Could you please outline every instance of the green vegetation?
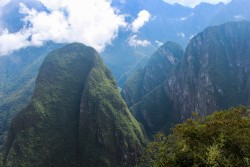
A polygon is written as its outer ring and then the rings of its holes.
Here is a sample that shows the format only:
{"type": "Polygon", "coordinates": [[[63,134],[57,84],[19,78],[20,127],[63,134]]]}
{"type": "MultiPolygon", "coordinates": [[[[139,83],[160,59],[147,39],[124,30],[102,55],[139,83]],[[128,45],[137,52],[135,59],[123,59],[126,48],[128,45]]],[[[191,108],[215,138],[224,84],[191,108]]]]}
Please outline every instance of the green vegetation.
{"type": "Polygon", "coordinates": [[[90,72],[85,85],[85,88],[82,95],[82,106],[85,106],[81,109],[80,118],[80,143],[82,150],[82,155],[88,155],[83,157],[81,165],[94,166],[109,166],[113,164],[117,166],[133,166],[137,157],[141,152],[144,145],[147,141],[145,137],[145,134],[140,124],[135,119],[129,111],[121,97],[118,91],[116,83],[112,76],[110,71],[100,62],[99,62],[98,66],[93,68],[90,72]],[[99,143],[94,135],[93,134],[97,135],[99,143]],[[127,161],[131,158],[132,162],[127,161]]]}
{"type": "Polygon", "coordinates": [[[92,65],[94,60],[94,50],[87,47],[75,45],[69,45],[52,52],[46,57],[40,69],[36,82],[36,87],[31,101],[27,107],[16,116],[12,122],[6,145],[6,166],[16,166],[17,164],[24,167],[32,165],[37,166],[54,166],[55,164],[59,166],[71,166],[76,160],[76,153],[78,130],[78,117],[80,100],[84,82],[92,65]]]}
{"type": "Polygon", "coordinates": [[[144,69],[139,69],[135,71],[130,75],[129,74],[128,78],[125,83],[125,86],[121,93],[122,95],[122,96],[126,102],[129,108],[130,107],[141,99],[143,95],[143,89],[142,84],[143,86],[143,81],[144,69]]]}
{"type": "Polygon", "coordinates": [[[143,97],[141,101],[137,103],[130,108],[133,114],[137,119],[140,122],[144,125],[145,130],[147,134],[150,138],[159,131],[168,132],[170,128],[174,127],[174,125],[180,122],[180,116],[179,116],[177,111],[175,111],[171,100],[168,96],[164,88],[164,84],[162,84],[143,97]]]}
{"type": "Polygon", "coordinates": [[[215,166],[236,167],[246,167],[250,166],[250,111],[243,107],[237,107],[226,111],[216,112],[212,115],[207,117],[204,119],[194,114],[194,118],[187,120],[185,123],[177,125],[173,130],[172,135],[166,136],[162,133],[155,135],[154,141],[149,144],[142,159],[140,166],[163,167],[193,166],[195,167],[210,166],[217,167],[215,166]]]}
{"type": "Polygon", "coordinates": [[[0,167],[3,167],[3,156],[0,152],[0,167]]]}
{"type": "Polygon", "coordinates": [[[163,83],[170,75],[174,69],[175,65],[180,61],[183,56],[183,50],[182,48],[179,44],[172,42],[169,41],[163,44],[150,58],[145,68],[144,69],[140,69],[136,71],[130,75],[125,83],[122,93],[122,96],[125,100],[128,106],[130,107],[137,103],[138,102],[146,95],[155,88],[163,83]]]}
{"type": "Polygon", "coordinates": [[[36,87],[30,104],[16,116],[12,123],[6,146],[4,163],[5,167],[26,167],[30,166],[41,167],[49,166],[58,167],[76,167],[85,165],[91,167],[98,166],[102,167],[119,166],[123,166],[135,164],[137,159],[141,152],[143,145],[145,145],[147,140],[140,125],[132,116],[118,92],[117,86],[110,72],[104,64],[96,51],[92,48],[78,43],[74,43],[51,52],[45,59],[36,81],[36,87]]]}
{"type": "MultiPolygon", "coordinates": [[[[249,74],[250,50],[250,23],[245,21],[240,22],[234,22],[208,28],[194,37],[186,48],[184,56],[182,60],[174,66],[169,66],[166,56],[165,61],[162,59],[164,54],[158,54],[158,56],[154,56],[150,59],[145,71],[142,76],[135,74],[133,80],[128,82],[122,93],[123,97],[129,106],[130,102],[135,102],[130,107],[137,120],[143,124],[148,135],[154,134],[160,131],[166,132],[177,123],[184,121],[191,116],[193,111],[197,112],[204,117],[212,113],[216,110],[221,110],[226,109],[240,105],[249,105],[249,86],[250,82],[249,78],[249,74]],[[138,92],[145,92],[149,90],[146,95],[138,92]],[[135,81],[140,81],[138,86],[135,81]],[[171,73],[165,73],[168,69],[171,73]],[[161,83],[158,86],[157,82],[161,83]],[[140,97],[137,95],[144,95],[140,97]]],[[[179,49],[173,46],[171,52],[178,55],[173,48],[179,49]]],[[[164,47],[157,52],[164,53],[164,47]]],[[[168,45],[169,50],[172,48],[168,45]]],[[[172,54],[165,54],[170,56],[172,54]]]]}
{"type": "Polygon", "coordinates": [[[42,47],[29,47],[15,52],[8,56],[4,57],[0,57],[0,79],[1,77],[0,84],[0,149],[6,141],[8,131],[12,120],[16,115],[19,112],[28,105],[35,87],[35,79],[37,76],[40,67],[44,59],[48,52],[62,45],[60,44],[49,43],[42,47]]]}

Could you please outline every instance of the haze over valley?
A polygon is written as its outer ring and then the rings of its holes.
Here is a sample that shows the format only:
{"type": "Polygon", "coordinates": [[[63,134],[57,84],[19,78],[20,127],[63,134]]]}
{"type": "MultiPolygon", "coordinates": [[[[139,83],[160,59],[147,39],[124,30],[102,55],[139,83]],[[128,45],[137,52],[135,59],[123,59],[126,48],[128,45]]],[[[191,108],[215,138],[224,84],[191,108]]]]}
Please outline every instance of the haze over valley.
{"type": "Polygon", "coordinates": [[[146,167],[157,166],[161,167],[190,166],[250,166],[250,6],[250,0],[194,0],[188,1],[180,0],[54,0],[0,0],[0,167],[146,167]]]}

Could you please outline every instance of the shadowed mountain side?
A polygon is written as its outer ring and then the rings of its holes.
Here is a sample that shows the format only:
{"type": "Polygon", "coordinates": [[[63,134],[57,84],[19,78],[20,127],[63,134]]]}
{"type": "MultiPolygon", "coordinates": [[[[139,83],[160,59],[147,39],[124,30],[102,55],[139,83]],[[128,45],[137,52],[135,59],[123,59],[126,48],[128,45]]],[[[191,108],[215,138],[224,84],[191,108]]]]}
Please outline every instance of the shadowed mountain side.
{"type": "Polygon", "coordinates": [[[121,94],[124,99],[129,107],[141,100],[143,96],[144,96],[152,90],[164,82],[170,75],[173,71],[174,67],[179,63],[183,56],[183,50],[180,45],[173,42],[167,42],[159,48],[150,58],[145,68],[144,69],[140,69],[131,74],[128,78],[127,82],[126,82],[121,94]]]}
{"type": "MultiPolygon", "coordinates": [[[[165,81],[161,86],[157,87],[130,108],[138,120],[143,124],[148,134],[153,134],[159,130],[168,131],[176,122],[183,121],[190,117],[192,112],[196,112],[203,117],[212,113],[217,110],[225,109],[240,105],[250,105],[249,99],[250,95],[249,86],[250,88],[250,23],[246,21],[239,22],[232,22],[217,26],[210,27],[205,30],[193,38],[186,49],[185,54],[181,63],[177,64],[174,71],[165,81]]],[[[142,85],[137,87],[143,87],[142,85]]]]}
{"type": "Polygon", "coordinates": [[[0,84],[0,149],[4,144],[6,140],[7,135],[11,121],[17,113],[27,106],[30,100],[34,90],[36,77],[37,77],[39,69],[42,63],[48,52],[53,50],[62,46],[62,44],[55,44],[50,42],[41,47],[29,47],[15,52],[8,56],[0,57],[0,79],[1,77],[0,84]]]}

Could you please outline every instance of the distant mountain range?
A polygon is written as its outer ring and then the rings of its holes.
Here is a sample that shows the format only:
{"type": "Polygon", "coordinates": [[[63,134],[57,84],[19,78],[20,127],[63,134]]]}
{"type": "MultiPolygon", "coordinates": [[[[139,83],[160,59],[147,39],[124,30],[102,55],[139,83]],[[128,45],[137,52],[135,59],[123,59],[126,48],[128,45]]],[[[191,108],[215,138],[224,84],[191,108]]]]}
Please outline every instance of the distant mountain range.
{"type": "MultiPolygon", "coordinates": [[[[220,3],[216,5],[205,3],[201,3],[193,8],[188,7],[177,4],[171,5],[161,0],[129,0],[123,1],[117,0],[113,0],[113,6],[120,10],[120,13],[127,14],[126,21],[131,22],[137,18],[138,13],[143,10],[147,10],[151,15],[151,20],[141,28],[139,32],[134,33],[124,30],[120,30],[118,36],[106,50],[101,54],[105,62],[111,69],[120,86],[123,85],[127,73],[136,68],[144,65],[150,55],[163,43],[167,41],[173,41],[179,43],[185,48],[192,37],[194,36],[203,30],[208,26],[221,24],[229,21],[250,20],[250,14],[248,7],[250,2],[247,0],[233,0],[227,5],[220,3]],[[129,46],[129,38],[135,34],[138,40],[146,40],[151,44],[147,46],[129,46]]],[[[21,19],[24,15],[19,13],[19,5],[20,1],[16,0],[13,0],[4,8],[2,16],[4,25],[10,32],[14,32],[22,28],[22,24],[21,19]]],[[[47,9],[39,2],[30,0],[22,0],[28,7],[33,8],[39,11],[47,9]]]]}
{"type": "MultiPolygon", "coordinates": [[[[250,20],[250,13],[248,9],[250,5],[248,0],[234,0],[230,3],[226,5],[222,3],[215,5],[204,3],[200,4],[194,8],[187,7],[177,4],[171,5],[159,0],[129,0],[122,2],[117,0],[113,2],[113,6],[119,9],[123,13],[128,14],[127,21],[132,21],[137,18],[137,14],[142,10],[146,10],[152,15],[151,20],[142,27],[138,33],[132,33],[125,30],[120,30],[117,38],[113,41],[112,45],[108,46],[104,52],[100,53],[105,63],[111,70],[120,87],[128,90],[127,85],[123,86],[125,82],[130,82],[128,78],[133,75],[135,79],[139,76],[145,67],[152,61],[150,57],[165,41],[173,41],[177,43],[178,47],[186,48],[193,36],[204,30],[207,26],[220,24],[229,21],[250,20]],[[142,40],[148,40],[151,44],[145,47],[141,46],[130,46],[128,40],[133,35],[142,40]]],[[[6,135],[11,121],[15,115],[29,103],[35,87],[35,80],[38,74],[41,65],[46,55],[51,51],[64,45],[49,42],[41,47],[29,47],[15,52],[5,57],[0,57],[0,74],[1,78],[0,83],[0,146],[6,141],[6,135]]],[[[11,32],[15,32],[22,27],[22,22],[19,20],[24,16],[19,13],[19,0],[12,0],[2,12],[3,25],[11,32]]],[[[124,95],[125,99],[130,107],[139,100],[151,91],[155,86],[159,86],[158,82],[166,79],[158,77],[155,83],[145,82],[145,86],[138,92],[131,91],[131,94],[124,95]],[[135,99],[131,99],[132,94],[140,93],[135,99]]],[[[28,7],[37,9],[38,11],[45,10],[45,7],[37,1],[29,0],[22,0],[28,7]]],[[[155,70],[159,75],[161,70],[165,70],[166,66],[155,70]]],[[[162,73],[162,77],[168,76],[168,72],[162,73]]],[[[146,77],[152,69],[148,68],[146,77]]],[[[166,47],[163,44],[162,48],[166,47]]]]}
{"type": "MultiPolygon", "coordinates": [[[[230,22],[221,25],[208,27],[192,39],[184,51],[181,45],[174,42],[166,42],[154,53],[144,67],[140,68],[129,76],[120,96],[117,84],[110,71],[104,64],[101,58],[95,49],[79,43],[74,43],[63,46],[58,45],[59,49],[48,48],[53,50],[44,58],[43,50],[33,50],[38,52],[43,62],[36,77],[35,88],[30,83],[29,87],[34,89],[32,99],[28,98],[31,94],[19,93],[15,90],[9,94],[14,99],[19,94],[21,98],[16,102],[24,107],[21,111],[17,113],[19,106],[11,111],[13,115],[6,142],[2,150],[4,167],[23,166],[30,166],[43,167],[47,166],[62,167],[77,167],[81,166],[96,167],[131,167],[136,165],[148,141],[155,134],[162,131],[167,132],[176,124],[184,121],[192,116],[192,112],[196,112],[201,117],[205,117],[215,111],[239,105],[250,105],[250,22],[246,21],[230,22]]],[[[27,72],[24,68],[19,80],[25,80],[24,85],[16,85],[17,89],[25,87],[29,80],[25,77],[27,72]]],[[[31,64],[37,63],[31,54],[24,58],[30,58],[31,64]]],[[[3,130],[5,133],[8,128],[8,124],[3,130]]],[[[33,77],[35,73],[27,73],[33,77]]],[[[3,120],[11,117],[2,117],[3,120]]],[[[10,107],[15,106],[10,102],[10,107]]]]}
{"type": "Polygon", "coordinates": [[[148,58],[161,44],[167,41],[173,41],[181,44],[184,49],[191,39],[197,34],[205,29],[206,27],[225,23],[231,21],[250,20],[250,14],[249,10],[250,2],[247,0],[234,0],[226,5],[222,3],[215,5],[205,3],[201,3],[193,8],[183,6],[179,4],[170,5],[160,0],[128,0],[123,3],[119,1],[114,1],[114,6],[120,9],[122,13],[128,13],[129,15],[127,19],[131,21],[137,18],[137,14],[142,10],[146,10],[150,13],[152,17],[150,21],[144,25],[136,35],[141,40],[148,40],[151,44],[146,47],[139,46],[135,47],[128,44],[128,40],[129,36],[134,35],[129,32],[120,31],[118,38],[113,41],[113,45],[107,47],[106,51],[102,53],[104,60],[111,69],[120,86],[123,86],[125,78],[130,71],[145,64],[145,62],[148,58]]]}
{"type": "MultiPolygon", "coordinates": [[[[249,91],[250,77],[250,22],[243,21],[241,22],[232,22],[217,26],[209,27],[194,37],[186,48],[183,58],[178,61],[180,50],[177,46],[174,51],[169,52],[165,51],[161,56],[152,55],[151,59],[141,73],[135,72],[136,80],[132,74],[126,83],[122,93],[123,96],[135,116],[144,126],[149,135],[151,135],[159,131],[167,131],[175,124],[183,121],[192,116],[192,112],[196,112],[203,117],[207,116],[217,110],[225,109],[239,105],[243,105],[250,106],[250,89],[249,91]],[[171,62],[171,60],[176,60],[175,67],[168,64],[163,65],[163,62],[171,62]],[[167,76],[164,76],[168,70],[169,72],[167,76]],[[155,79],[160,82],[155,84],[155,79]],[[152,88],[147,85],[154,85],[152,88]],[[151,90],[148,93],[144,90],[151,90]],[[156,77],[163,76],[160,78],[156,77]]],[[[157,52],[161,52],[162,49],[168,50],[168,42],[157,52]]]]}

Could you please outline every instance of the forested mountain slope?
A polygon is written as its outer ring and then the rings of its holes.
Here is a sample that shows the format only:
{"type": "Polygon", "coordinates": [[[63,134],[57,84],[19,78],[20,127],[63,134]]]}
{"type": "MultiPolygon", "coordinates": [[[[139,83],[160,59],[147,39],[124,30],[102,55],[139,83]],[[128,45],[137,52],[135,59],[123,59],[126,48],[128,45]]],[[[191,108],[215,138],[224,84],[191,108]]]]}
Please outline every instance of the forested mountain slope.
{"type": "Polygon", "coordinates": [[[142,150],[142,146],[146,144],[146,139],[143,129],[128,110],[118,91],[117,86],[109,70],[103,63],[97,52],[92,48],[78,43],[74,43],[54,51],[49,54],[45,59],[40,69],[36,83],[35,91],[31,101],[28,106],[15,117],[12,123],[5,150],[5,166],[18,166],[22,167],[33,166],[39,167],[52,166],[57,167],[98,166],[102,167],[125,166],[132,166],[136,161],[142,150]]]}

